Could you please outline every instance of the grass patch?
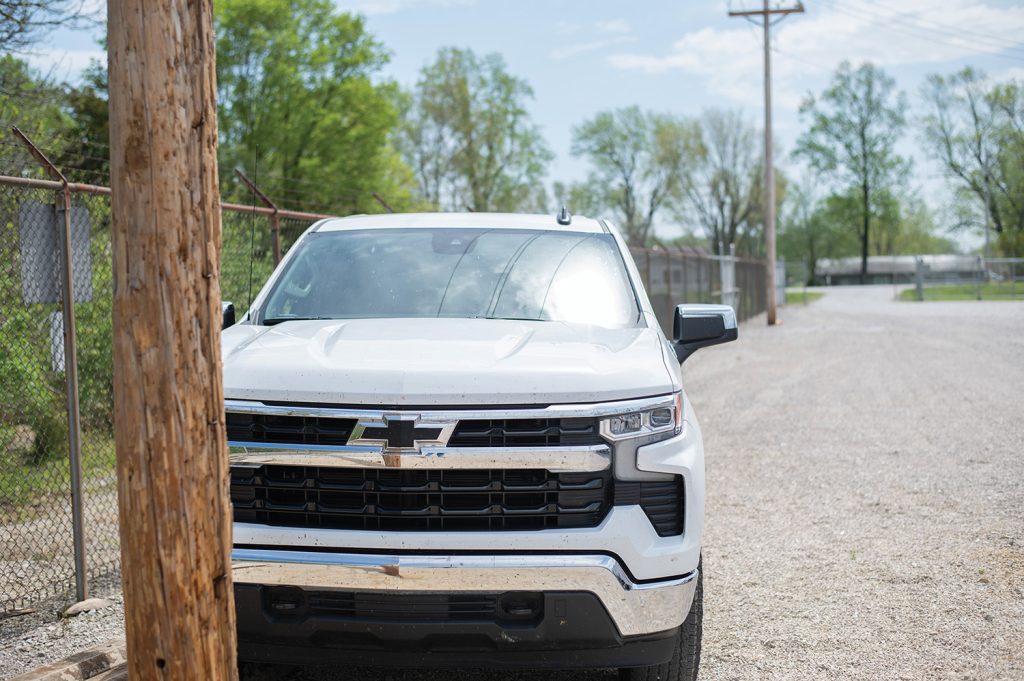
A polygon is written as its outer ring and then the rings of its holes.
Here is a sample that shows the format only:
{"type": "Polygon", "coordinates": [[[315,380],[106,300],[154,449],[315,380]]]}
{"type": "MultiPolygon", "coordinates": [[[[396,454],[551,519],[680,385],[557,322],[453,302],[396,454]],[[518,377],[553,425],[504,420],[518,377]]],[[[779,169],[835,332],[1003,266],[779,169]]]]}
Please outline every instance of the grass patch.
{"type": "MultiPolygon", "coordinates": [[[[979,289],[978,284],[955,284],[924,287],[924,301],[962,301],[977,300],[979,289]]],[[[1024,300],[1024,282],[1018,282],[1015,287],[1012,282],[986,282],[981,288],[981,300],[1024,300]]],[[[899,300],[908,301],[916,301],[916,292],[914,286],[900,291],[899,300]]]]}
{"type": "Polygon", "coordinates": [[[826,294],[822,291],[807,290],[800,288],[786,289],[786,304],[800,304],[805,305],[817,301],[826,294]]]}
{"type": "MultiPolygon", "coordinates": [[[[12,447],[13,430],[5,427],[0,430],[0,468],[0,522],[8,523],[26,520],[38,512],[45,512],[51,508],[49,501],[55,496],[66,497],[70,494],[70,473],[68,459],[62,458],[33,462],[30,453],[25,450],[12,447]]],[[[83,488],[88,492],[116,485],[116,457],[113,439],[109,434],[85,431],[83,435],[83,488]]]]}

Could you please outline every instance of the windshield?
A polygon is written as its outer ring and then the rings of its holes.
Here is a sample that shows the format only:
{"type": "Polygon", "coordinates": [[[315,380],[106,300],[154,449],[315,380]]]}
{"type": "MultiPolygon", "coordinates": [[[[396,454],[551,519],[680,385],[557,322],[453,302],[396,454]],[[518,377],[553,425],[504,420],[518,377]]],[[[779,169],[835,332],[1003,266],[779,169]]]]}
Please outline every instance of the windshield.
{"type": "Polygon", "coordinates": [[[424,317],[488,318],[586,323],[609,327],[634,326],[640,313],[616,243],[610,234],[523,230],[418,228],[314,232],[305,237],[275,284],[260,315],[265,325],[296,319],[326,319],[424,317]]]}

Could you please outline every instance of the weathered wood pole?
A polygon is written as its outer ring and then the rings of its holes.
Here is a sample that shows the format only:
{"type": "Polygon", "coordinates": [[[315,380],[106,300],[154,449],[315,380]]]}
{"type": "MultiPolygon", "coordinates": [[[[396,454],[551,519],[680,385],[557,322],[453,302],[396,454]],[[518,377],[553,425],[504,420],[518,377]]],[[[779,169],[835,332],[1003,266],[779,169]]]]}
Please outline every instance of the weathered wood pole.
{"type": "Polygon", "coordinates": [[[218,681],[236,678],[235,618],[230,568],[231,529],[221,367],[219,263],[221,232],[216,154],[215,57],[211,0],[109,0],[108,24],[114,283],[114,395],[122,569],[130,678],[135,680],[170,679],[218,681]]]}

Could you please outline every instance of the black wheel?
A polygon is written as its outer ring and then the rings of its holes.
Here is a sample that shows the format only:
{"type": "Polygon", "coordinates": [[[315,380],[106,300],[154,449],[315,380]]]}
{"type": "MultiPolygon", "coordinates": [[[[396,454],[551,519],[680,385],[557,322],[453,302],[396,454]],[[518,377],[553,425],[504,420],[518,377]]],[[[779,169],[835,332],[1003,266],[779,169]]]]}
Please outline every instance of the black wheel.
{"type": "Polygon", "coordinates": [[[692,604],[688,615],[681,628],[677,646],[671,659],[667,663],[645,667],[620,669],[620,681],[696,681],[699,669],[702,631],[702,582],[703,572],[699,567],[697,583],[692,604]]]}

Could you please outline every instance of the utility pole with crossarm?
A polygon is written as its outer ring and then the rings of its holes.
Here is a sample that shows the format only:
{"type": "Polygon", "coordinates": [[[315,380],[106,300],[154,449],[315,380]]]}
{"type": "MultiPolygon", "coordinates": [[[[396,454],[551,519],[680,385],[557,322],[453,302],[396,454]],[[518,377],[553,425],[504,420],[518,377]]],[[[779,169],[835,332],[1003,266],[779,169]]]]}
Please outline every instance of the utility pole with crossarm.
{"type": "Polygon", "coordinates": [[[771,91],[770,28],[773,24],[772,17],[777,15],[780,20],[788,15],[805,12],[802,5],[799,1],[795,7],[781,7],[771,8],[768,0],[763,0],[763,8],[759,10],[729,11],[729,16],[746,18],[759,17],[763,26],[765,122],[764,129],[765,139],[764,143],[765,221],[765,241],[767,265],[766,293],[767,315],[767,325],[775,325],[777,320],[776,297],[776,224],[775,185],[773,151],[771,91]]]}

